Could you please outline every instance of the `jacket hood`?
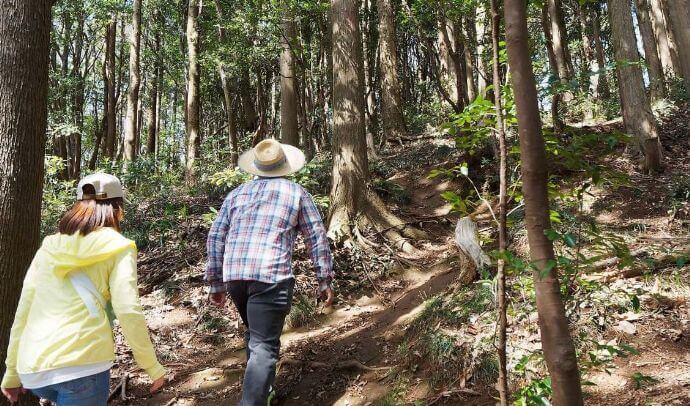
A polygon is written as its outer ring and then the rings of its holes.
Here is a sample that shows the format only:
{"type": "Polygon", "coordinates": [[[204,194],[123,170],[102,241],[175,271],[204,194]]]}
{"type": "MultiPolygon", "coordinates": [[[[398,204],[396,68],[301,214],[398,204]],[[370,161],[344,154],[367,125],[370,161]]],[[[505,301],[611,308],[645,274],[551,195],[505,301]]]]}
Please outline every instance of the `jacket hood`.
{"type": "Polygon", "coordinates": [[[41,249],[48,259],[54,266],[53,270],[57,277],[62,278],[71,272],[106,260],[113,256],[118,254],[127,249],[131,248],[136,250],[135,242],[126,238],[112,228],[102,228],[83,236],[78,232],[72,235],[58,234],[52,235],[44,239],[41,249]]]}

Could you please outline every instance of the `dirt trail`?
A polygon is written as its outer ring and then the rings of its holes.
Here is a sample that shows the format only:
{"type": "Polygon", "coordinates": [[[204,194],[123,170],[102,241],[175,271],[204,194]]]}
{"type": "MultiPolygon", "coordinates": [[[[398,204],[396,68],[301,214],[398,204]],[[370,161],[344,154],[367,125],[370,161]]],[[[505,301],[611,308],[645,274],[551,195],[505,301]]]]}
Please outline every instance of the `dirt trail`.
{"type": "MultiPolygon", "coordinates": [[[[304,328],[285,332],[281,339],[283,346],[276,385],[279,405],[311,405],[324,404],[347,405],[363,405],[385,395],[391,389],[378,380],[386,375],[392,366],[386,363],[389,353],[395,350],[407,321],[420,310],[425,299],[443,291],[461,274],[450,257],[424,270],[408,269],[402,277],[409,283],[408,287],[394,295],[383,304],[378,298],[360,297],[355,305],[341,304],[315,329],[304,328]],[[354,387],[350,386],[353,376],[358,376],[357,383],[354,387]]],[[[233,404],[237,402],[246,357],[241,346],[217,354],[214,364],[211,359],[199,366],[199,370],[179,379],[175,384],[175,393],[161,393],[145,402],[150,405],[170,404],[201,405],[233,404]]]]}

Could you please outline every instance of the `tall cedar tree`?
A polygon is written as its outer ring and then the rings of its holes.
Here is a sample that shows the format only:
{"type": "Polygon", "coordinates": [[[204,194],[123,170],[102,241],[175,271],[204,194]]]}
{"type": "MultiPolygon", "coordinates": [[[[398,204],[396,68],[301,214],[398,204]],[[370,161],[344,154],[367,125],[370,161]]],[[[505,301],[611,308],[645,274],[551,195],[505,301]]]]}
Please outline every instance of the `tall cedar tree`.
{"type": "Polygon", "coordinates": [[[525,0],[505,0],[506,43],[517,112],[522,169],[526,224],[530,253],[534,268],[534,283],[543,352],[552,382],[554,404],[561,406],[579,406],[583,404],[580,377],[575,350],[568,328],[568,322],[561,296],[553,244],[544,233],[551,228],[550,224],[545,145],[541,130],[541,123],[536,86],[530,54],[525,0]]]}
{"type": "Polygon", "coordinates": [[[0,9],[0,71],[0,172],[0,253],[0,310],[0,376],[4,375],[6,352],[10,333],[25,274],[39,245],[42,190],[43,186],[45,135],[46,137],[50,32],[52,27],[51,14],[52,0],[4,0],[0,9]]]}
{"type": "MultiPolygon", "coordinates": [[[[237,166],[239,155],[239,148],[237,128],[234,112],[234,106],[230,82],[230,78],[227,72],[223,61],[218,61],[218,67],[224,99],[224,105],[229,141],[231,149],[231,164],[233,168],[237,166]]],[[[227,35],[223,23],[225,19],[224,11],[220,0],[215,0],[216,11],[219,22],[219,38],[222,44],[226,43],[227,35]]]]}
{"type": "Polygon", "coordinates": [[[613,47],[616,60],[616,70],[624,123],[627,130],[637,137],[642,152],[644,156],[643,168],[645,172],[660,172],[662,164],[662,153],[655,120],[650,105],[649,99],[645,92],[641,67],[639,63],[640,59],[633,27],[631,4],[628,0],[608,0],[608,6],[613,39],[613,47]]]}
{"type": "Polygon", "coordinates": [[[129,84],[127,98],[127,108],[125,125],[124,144],[124,156],[125,162],[136,160],[138,141],[138,117],[139,95],[141,79],[140,74],[140,55],[141,33],[141,17],[142,11],[141,4],[141,0],[133,0],[132,25],[130,35],[129,84]]]}
{"type": "Polygon", "coordinates": [[[404,238],[423,238],[427,236],[421,231],[405,226],[401,220],[389,212],[381,200],[369,187],[369,172],[365,138],[363,64],[358,4],[358,0],[332,0],[331,16],[332,20],[333,60],[333,168],[331,196],[331,206],[329,216],[329,235],[337,241],[344,242],[352,241],[359,227],[373,226],[395,245],[399,249],[412,252],[415,248],[404,238]]]}
{"type": "Polygon", "coordinates": [[[200,124],[200,73],[199,50],[199,41],[200,43],[198,20],[200,8],[200,0],[189,0],[187,15],[186,36],[187,40],[188,62],[187,94],[186,101],[186,132],[187,142],[186,165],[186,179],[188,184],[193,184],[196,180],[196,161],[198,157],[201,143],[200,124]]]}
{"type": "Polygon", "coordinates": [[[280,56],[280,83],[281,93],[280,110],[281,136],[282,142],[299,147],[300,142],[298,124],[298,96],[297,79],[295,65],[295,55],[294,48],[297,43],[297,38],[294,9],[293,5],[288,1],[281,1],[283,14],[282,21],[282,29],[280,41],[282,50],[280,56]]]}
{"type": "Polygon", "coordinates": [[[381,114],[383,130],[383,136],[388,140],[400,139],[407,134],[403,109],[402,92],[397,70],[398,54],[396,42],[395,14],[392,0],[378,0],[377,5],[379,17],[379,33],[380,37],[379,46],[379,64],[381,79],[381,114]]]}

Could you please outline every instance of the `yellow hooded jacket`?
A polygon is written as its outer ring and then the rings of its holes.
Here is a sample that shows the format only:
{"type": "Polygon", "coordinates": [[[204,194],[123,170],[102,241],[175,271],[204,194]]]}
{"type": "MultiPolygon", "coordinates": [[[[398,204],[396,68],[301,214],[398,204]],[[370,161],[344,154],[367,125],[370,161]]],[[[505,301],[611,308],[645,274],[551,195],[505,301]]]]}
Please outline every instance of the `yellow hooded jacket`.
{"type": "Polygon", "coordinates": [[[0,385],[4,388],[13,388],[21,386],[19,374],[29,374],[58,368],[79,366],[115,360],[113,333],[104,308],[101,317],[90,317],[90,313],[68,277],[71,272],[82,271],[88,276],[106,301],[111,301],[113,309],[137,363],[154,380],[164,375],[165,371],[156,357],[139,301],[137,283],[136,244],[111,228],[102,228],[85,236],[56,234],[45,238],[41,247],[37,252],[26,275],[10,338],[6,362],[6,372],[0,385]]]}

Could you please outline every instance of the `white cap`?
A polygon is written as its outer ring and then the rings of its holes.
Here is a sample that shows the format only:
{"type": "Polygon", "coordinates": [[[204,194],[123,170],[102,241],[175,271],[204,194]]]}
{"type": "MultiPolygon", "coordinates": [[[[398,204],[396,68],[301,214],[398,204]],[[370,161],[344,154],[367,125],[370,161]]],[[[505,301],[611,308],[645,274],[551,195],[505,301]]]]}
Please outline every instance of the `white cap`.
{"type": "Polygon", "coordinates": [[[96,173],[85,177],[80,181],[77,187],[77,200],[87,200],[92,199],[101,200],[125,197],[123,187],[119,179],[113,175],[102,173],[96,173]],[[95,196],[87,195],[85,197],[83,189],[87,185],[92,185],[95,190],[95,196]]]}

